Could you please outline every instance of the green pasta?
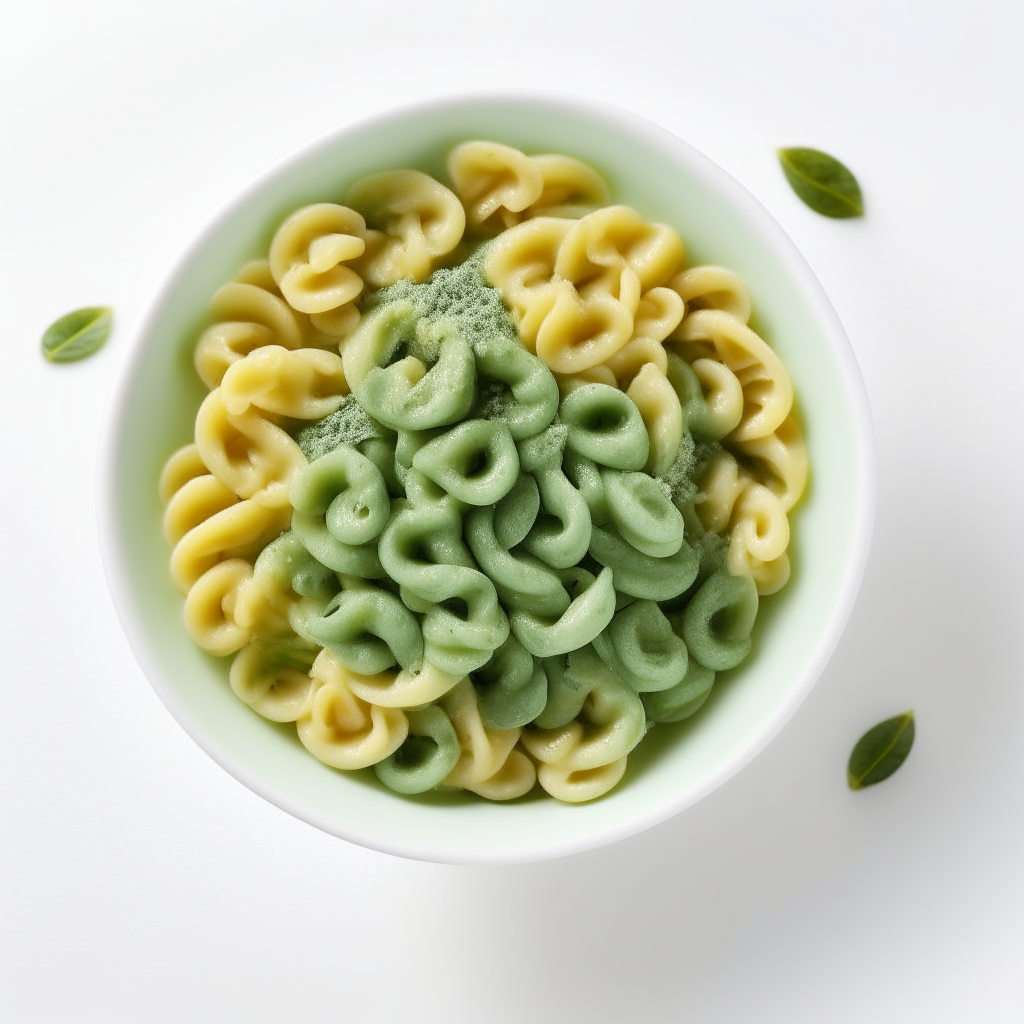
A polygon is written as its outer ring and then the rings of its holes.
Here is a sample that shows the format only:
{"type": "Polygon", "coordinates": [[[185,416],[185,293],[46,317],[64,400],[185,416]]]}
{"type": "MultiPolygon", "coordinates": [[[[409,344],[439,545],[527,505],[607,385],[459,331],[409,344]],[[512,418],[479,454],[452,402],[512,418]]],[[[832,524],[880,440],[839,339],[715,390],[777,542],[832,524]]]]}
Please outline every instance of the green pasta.
{"type": "Polygon", "coordinates": [[[413,456],[413,466],[454,497],[469,504],[481,506],[494,504],[507,494],[519,477],[519,458],[508,427],[502,423],[474,418],[461,423],[425,444],[413,456]]]}
{"type": "Polygon", "coordinates": [[[573,652],[566,658],[552,658],[545,660],[549,683],[548,703],[533,724],[543,729],[556,729],[571,722],[583,713],[593,724],[602,725],[618,718],[618,756],[623,756],[639,742],[646,730],[646,718],[643,704],[637,694],[600,660],[593,647],[588,645],[573,652]]]}
{"type": "Polygon", "coordinates": [[[636,406],[628,396],[616,388],[603,384],[593,383],[583,385],[570,392],[562,402],[559,411],[560,418],[568,429],[566,444],[574,451],[604,466],[624,470],[641,470],[647,461],[649,450],[649,439],[646,427],[636,406]]]}
{"type": "Polygon", "coordinates": [[[478,339],[473,345],[481,397],[476,405],[481,416],[504,424],[516,441],[533,436],[549,425],[558,409],[559,394],[556,382],[542,361],[524,349],[518,340],[510,340],[500,335],[478,339]]]}
{"type": "Polygon", "coordinates": [[[542,658],[570,652],[588,643],[608,625],[615,613],[615,594],[611,570],[605,569],[597,578],[582,569],[567,570],[578,575],[571,583],[576,593],[568,607],[557,619],[522,608],[509,610],[509,620],[512,631],[520,642],[531,654],[542,658]]]}
{"type": "Polygon", "coordinates": [[[564,471],[571,482],[579,491],[587,503],[593,525],[603,526],[610,522],[611,518],[605,486],[601,471],[596,463],[571,449],[566,449],[564,461],[564,471]]]}
{"type": "Polygon", "coordinates": [[[723,570],[718,570],[703,583],[682,614],[682,635],[693,657],[707,668],[721,671],[735,667],[746,657],[751,645],[750,635],[758,611],[758,594],[752,578],[734,576],[723,570]]]}
{"type": "Polygon", "coordinates": [[[374,463],[355,449],[341,444],[333,451],[319,458],[297,476],[292,486],[290,498],[294,508],[308,515],[324,515],[327,528],[333,537],[352,546],[364,545],[376,538],[386,524],[390,510],[390,501],[383,475],[374,463]]]}
{"type": "Polygon", "coordinates": [[[286,531],[265,547],[258,557],[254,566],[254,574],[258,576],[268,575],[279,588],[292,589],[296,594],[310,598],[330,598],[339,590],[337,575],[311,555],[294,531],[286,531]]]}
{"type": "Polygon", "coordinates": [[[570,598],[554,570],[535,556],[522,552],[511,553],[496,537],[496,510],[489,508],[479,508],[471,511],[465,518],[465,532],[466,540],[480,566],[494,583],[503,602],[508,609],[522,608],[540,615],[558,617],[569,607],[570,598]]]}
{"type": "Polygon", "coordinates": [[[398,597],[388,591],[367,584],[356,589],[343,591],[330,601],[319,617],[307,625],[308,632],[315,641],[332,650],[345,665],[357,673],[369,675],[381,672],[397,664],[415,670],[423,662],[424,640],[417,620],[398,597]]]}
{"type": "Polygon", "coordinates": [[[540,493],[535,477],[522,471],[511,489],[496,505],[494,519],[494,534],[502,549],[508,550],[522,542],[528,534],[536,519],[540,509],[540,493]]]}
{"type": "Polygon", "coordinates": [[[667,376],[680,401],[689,431],[695,436],[707,440],[719,441],[724,433],[718,424],[707,402],[701,385],[695,372],[689,364],[673,352],[667,352],[667,376]]]}
{"type": "MultiPolygon", "coordinates": [[[[301,636],[327,645],[350,670],[364,674],[430,664],[455,678],[470,675],[482,722],[489,729],[558,729],[579,718],[611,731],[611,751],[629,752],[649,723],[677,721],[694,713],[707,698],[718,670],[735,665],[746,654],[757,603],[752,581],[725,573],[721,538],[705,532],[692,510],[699,493],[692,480],[701,463],[691,433],[716,447],[716,422],[693,369],[670,352],[669,379],[680,398],[685,424],[679,451],[663,478],[642,471],[651,449],[646,425],[630,396],[605,384],[580,383],[561,397],[550,370],[511,336],[489,297],[461,305],[447,269],[420,286],[405,281],[380,291],[342,352],[355,402],[298,435],[309,454],[320,453],[292,483],[293,531],[267,548],[268,571],[303,598],[289,616],[301,636]],[[345,574],[345,589],[337,594],[328,569],[345,574]]],[[[374,767],[380,781],[399,793],[420,793],[442,781],[458,759],[459,744],[445,710],[433,705],[409,713],[409,734],[399,749],[374,767]]]]}
{"type": "MultiPolygon", "coordinates": [[[[293,532],[273,546],[274,571],[305,600],[291,615],[302,635],[327,645],[351,670],[365,674],[428,663],[455,677],[470,674],[483,723],[491,729],[558,728],[579,717],[622,726],[624,751],[639,739],[647,721],[677,721],[695,712],[707,697],[717,670],[736,664],[748,650],[757,594],[750,579],[732,577],[721,568],[723,542],[685,515],[699,495],[691,478],[698,464],[690,431],[714,443],[716,426],[691,366],[669,354],[670,381],[680,396],[686,427],[678,455],[662,479],[642,471],[650,450],[647,428],[630,396],[605,384],[579,384],[562,398],[548,367],[508,336],[506,324],[487,301],[445,312],[455,290],[440,270],[425,286],[403,282],[380,291],[363,323],[344,348],[345,367],[363,419],[345,403],[331,428],[307,428],[299,435],[311,454],[329,438],[344,438],[297,476],[292,488],[293,532]],[[356,578],[336,595],[318,564],[356,578]],[[366,581],[398,587],[398,595],[366,581]]],[[[397,751],[374,767],[382,782],[400,793],[424,792],[446,776],[459,749],[445,711],[434,705],[411,713],[409,736],[397,751]]]]}
{"type": "Polygon", "coordinates": [[[376,467],[381,474],[390,497],[404,497],[404,487],[398,475],[398,468],[396,458],[397,437],[386,438],[382,437],[372,437],[361,440],[356,446],[358,451],[369,459],[376,467]]]}
{"type": "Polygon", "coordinates": [[[572,486],[560,467],[537,469],[534,474],[539,490],[541,511],[523,542],[524,548],[554,568],[568,568],[577,564],[586,552],[591,541],[591,523],[588,505],[580,492],[572,486]]]}
{"type": "Polygon", "coordinates": [[[485,665],[470,675],[476,689],[482,720],[486,726],[497,729],[510,729],[523,726],[535,720],[547,703],[548,683],[543,664],[532,656],[513,636],[509,636],[485,665]]]}
{"type": "Polygon", "coordinates": [[[684,540],[676,553],[666,557],[655,557],[639,551],[618,533],[614,528],[610,527],[593,527],[589,552],[598,563],[614,570],[616,589],[635,597],[657,601],[664,601],[683,593],[696,577],[699,561],[693,549],[684,540]]]}
{"type": "Polygon", "coordinates": [[[689,659],[686,643],[673,632],[670,622],[656,603],[645,600],[637,600],[616,613],[606,630],[594,638],[593,646],[606,665],[637,692],[660,691],[673,687],[682,681],[687,671],[689,659]]]}
{"type": "Polygon", "coordinates": [[[411,709],[406,712],[409,730],[407,738],[395,752],[373,766],[376,775],[384,785],[396,792],[407,795],[423,793],[438,786],[456,765],[461,752],[457,735],[448,717],[440,707],[432,705],[419,709],[411,709]]]}
{"type": "Polygon", "coordinates": [[[446,672],[463,675],[485,663],[494,649],[508,637],[509,625],[493,583],[473,565],[472,558],[461,539],[461,518],[458,512],[444,507],[414,507],[396,512],[382,535],[379,547],[380,557],[388,575],[416,599],[415,606],[423,614],[422,627],[426,659],[446,672]]]}
{"type": "Polygon", "coordinates": [[[682,515],[654,478],[645,473],[604,469],[601,474],[609,517],[622,536],[640,552],[653,557],[667,557],[679,551],[684,539],[684,524],[682,515]]]}
{"type": "Polygon", "coordinates": [[[393,429],[420,430],[456,423],[468,413],[474,399],[475,361],[468,343],[442,320],[430,328],[417,319],[411,306],[396,302],[366,317],[356,332],[346,343],[343,358],[346,377],[353,392],[369,415],[393,429]],[[410,354],[392,363],[399,347],[408,349],[410,354]],[[432,365],[424,372],[427,360],[432,365]]]}
{"type": "Polygon", "coordinates": [[[704,703],[710,694],[715,678],[715,672],[699,663],[695,657],[690,659],[686,674],[682,680],[674,686],[664,690],[641,693],[641,699],[649,721],[656,723],[667,723],[680,721],[693,715],[704,703]]]}

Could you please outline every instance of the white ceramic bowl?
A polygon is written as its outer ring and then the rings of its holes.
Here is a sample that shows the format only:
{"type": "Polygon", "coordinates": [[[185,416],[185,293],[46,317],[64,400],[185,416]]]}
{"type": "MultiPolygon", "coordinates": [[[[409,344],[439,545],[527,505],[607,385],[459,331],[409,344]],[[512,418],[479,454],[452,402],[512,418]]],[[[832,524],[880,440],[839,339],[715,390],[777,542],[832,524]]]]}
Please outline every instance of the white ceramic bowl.
{"type": "Polygon", "coordinates": [[[386,852],[428,860],[463,863],[510,863],[554,857],[608,843],[658,823],[697,801],[748,763],[784,725],[820,674],[846,623],[866,560],[874,505],[874,452],[869,410],[859,370],[840,324],[812,272],[778,224],[740,185],[690,146],[654,125],[618,110],[572,101],[530,98],[454,100],[401,111],[342,129],[288,160],[245,191],[189,249],[151,307],[121,375],[105,444],[100,517],[105,562],[116,605],[137,659],[165,705],[201,747],[242,782],[288,812],[348,841],[386,852]],[[813,467],[808,493],[793,515],[793,578],[781,594],[763,601],[752,656],[736,670],[720,675],[708,704],[690,721],[656,728],[630,756],[628,775],[610,795],[585,805],[567,805],[542,797],[498,805],[459,793],[403,798],[381,787],[370,771],[342,774],[318,762],[299,744],[293,727],[269,724],[236,698],[227,685],[227,660],[209,657],[193,645],[182,626],[182,599],[170,579],[156,486],[160,468],[170,451],[191,439],[195,412],[205,392],[192,369],[192,350],[213,292],[248,260],[264,256],[274,229],[287,213],[308,202],[338,201],[352,181],[375,170],[411,166],[442,175],[444,155],[453,143],[470,138],[498,139],[529,152],[563,152],[582,158],[605,174],[616,200],[681,231],[691,262],[716,262],[736,270],[751,287],[757,324],[792,373],[813,467]]]}

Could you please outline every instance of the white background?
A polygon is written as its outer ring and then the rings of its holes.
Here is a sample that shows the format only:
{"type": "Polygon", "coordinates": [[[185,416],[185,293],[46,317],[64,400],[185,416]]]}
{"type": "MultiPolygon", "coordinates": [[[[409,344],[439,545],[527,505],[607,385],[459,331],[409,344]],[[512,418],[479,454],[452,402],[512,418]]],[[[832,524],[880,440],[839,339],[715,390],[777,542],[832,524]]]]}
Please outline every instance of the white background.
{"type": "Polygon", "coordinates": [[[1022,8],[1013,3],[645,2],[388,3],[93,3],[5,3],[0,41],[0,186],[2,630],[0,749],[0,1020],[15,1022],[447,1021],[988,1022],[1024,1021],[1024,681],[1021,677],[1022,356],[1022,8]],[[468,869],[407,862],[344,845],[256,798],[203,755],[158,702],[128,651],[104,584],[95,531],[95,459],[109,388],[146,303],[184,246],[247,181],[310,139],[367,114],[428,97],[525,86],[605,99],[651,118],[696,145],[758,195],[800,246],[834,302],[862,366],[877,423],[880,473],[876,536],[862,591],[841,646],[809,699],[773,744],[733,781],[675,820],[619,845],[552,863],[505,869],[468,869]],[[786,186],[773,154],[778,145],[813,145],[838,155],[859,175],[869,212],[862,222],[826,221],[805,208],[786,186]],[[887,783],[854,795],[844,786],[845,757],[864,728],[914,706],[919,738],[905,767],[887,783]],[[44,364],[37,343],[48,322],[70,309],[105,302],[116,306],[117,332],[99,356],[73,367],[44,364]]]}

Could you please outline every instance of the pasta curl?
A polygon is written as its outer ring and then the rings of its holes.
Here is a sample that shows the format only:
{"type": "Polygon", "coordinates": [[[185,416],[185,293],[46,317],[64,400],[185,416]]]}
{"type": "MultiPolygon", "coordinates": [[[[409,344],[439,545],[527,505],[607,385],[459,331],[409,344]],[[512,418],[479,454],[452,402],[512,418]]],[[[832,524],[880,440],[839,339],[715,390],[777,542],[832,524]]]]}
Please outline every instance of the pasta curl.
{"type": "Polygon", "coordinates": [[[349,385],[363,407],[375,419],[395,430],[423,430],[455,423],[468,413],[473,401],[476,372],[474,355],[467,342],[442,321],[433,329],[419,319],[410,304],[395,302],[369,315],[345,344],[342,355],[344,372],[349,385]],[[402,346],[411,353],[396,361],[389,362],[402,346]]]}
{"type": "Polygon", "coordinates": [[[293,351],[274,345],[266,345],[255,350],[228,368],[221,382],[220,393],[226,410],[233,415],[244,415],[251,406],[273,415],[305,420],[322,419],[337,409],[348,389],[339,355],[318,349],[301,349],[293,351]]]}
{"type": "Polygon", "coordinates": [[[745,324],[750,320],[751,302],[749,293],[741,278],[731,270],[719,266],[703,265],[683,270],[669,281],[669,287],[679,295],[689,310],[708,309],[720,310],[729,314],[745,324]]]}
{"type": "Polygon", "coordinates": [[[223,656],[231,654],[249,642],[251,632],[237,622],[234,612],[239,593],[252,576],[252,566],[242,558],[233,558],[215,564],[198,578],[188,591],[185,602],[184,617],[187,631],[196,644],[210,653],[223,656]]]}
{"type": "Polygon", "coordinates": [[[408,722],[402,710],[371,705],[355,696],[347,686],[348,674],[344,665],[332,652],[324,650],[317,657],[311,671],[316,687],[309,712],[296,722],[299,740],[318,759],[335,768],[353,770],[373,765],[394,753],[404,742],[408,733],[408,722]]]}
{"type": "Polygon", "coordinates": [[[574,158],[560,154],[543,154],[530,157],[518,150],[499,143],[484,141],[470,141],[459,145],[450,152],[447,167],[457,192],[467,208],[470,225],[493,230],[512,227],[526,217],[547,216],[579,218],[608,202],[608,188],[603,179],[594,169],[574,158]]]}
{"type": "Polygon", "coordinates": [[[229,675],[229,682],[234,693],[263,717],[275,722],[292,722],[310,713],[314,694],[318,685],[309,672],[320,649],[308,644],[299,639],[285,638],[268,642],[257,638],[241,649],[233,660],[229,675]]]}
{"type": "Polygon", "coordinates": [[[487,728],[481,719],[475,691],[470,681],[466,678],[443,698],[442,705],[457,734],[461,750],[459,760],[444,781],[444,785],[471,790],[488,799],[497,800],[515,799],[531,790],[536,780],[536,772],[530,760],[515,748],[521,732],[518,728],[501,730],[487,728]]]}
{"type": "Polygon", "coordinates": [[[353,210],[330,203],[319,203],[304,207],[289,216],[277,230],[270,245],[269,262],[274,279],[288,303],[295,309],[308,314],[325,314],[342,308],[353,302],[363,289],[363,280],[348,264],[362,256],[366,247],[364,236],[366,232],[364,219],[353,210]]]}
{"type": "Polygon", "coordinates": [[[199,409],[196,420],[195,440],[200,456],[213,474],[240,496],[272,509],[288,505],[288,491],[293,476],[307,464],[296,442],[283,430],[252,410],[236,415],[228,411],[220,391],[216,389],[210,393],[199,409]]]}
{"type": "Polygon", "coordinates": [[[421,602],[423,635],[426,659],[449,673],[463,675],[485,664],[495,649],[508,637],[509,622],[501,607],[493,582],[476,568],[461,539],[461,520],[457,512],[440,508],[414,508],[397,512],[382,533],[379,548],[380,560],[388,574],[412,596],[421,602]]]}
{"type": "Polygon", "coordinates": [[[525,212],[526,217],[547,216],[579,218],[606,204],[609,198],[608,186],[600,174],[583,162],[563,154],[542,154],[531,157],[533,164],[541,171],[542,189],[540,196],[525,212]]]}
{"type": "Polygon", "coordinates": [[[461,755],[458,736],[448,717],[439,706],[407,710],[408,736],[396,751],[374,765],[375,774],[388,788],[403,794],[415,794],[425,792],[439,785],[453,770],[461,755]]]}
{"type": "Polygon", "coordinates": [[[544,188],[542,172],[533,161],[519,150],[495,142],[471,141],[456,146],[448,155],[447,168],[457,193],[467,208],[469,224],[479,226],[496,219],[505,228],[516,222],[514,215],[520,213],[540,199],[544,188]]]}
{"type": "Polygon", "coordinates": [[[239,558],[254,557],[263,547],[287,528],[290,510],[265,507],[250,500],[238,501],[198,523],[182,535],[172,550],[170,568],[172,579],[185,594],[200,577],[219,562],[239,558]]]}
{"type": "Polygon", "coordinates": [[[196,346],[194,359],[196,370],[206,387],[211,391],[219,386],[228,367],[260,347],[273,344],[289,349],[301,348],[305,339],[297,317],[284,300],[272,291],[251,283],[230,282],[216,292],[211,303],[211,315],[216,322],[202,334],[196,346]]]}
{"type": "Polygon", "coordinates": [[[791,380],[781,361],[775,353],[758,335],[732,314],[710,309],[698,311],[687,316],[672,338],[682,344],[684,356],[688,353],[698,357],[711,353],[734,373],[743,388],[744,408],[741,421],[730,436],[736,441],[747,441],[766,436],[779,427],[789,414],[792,407],[793,395],[791,380]]]}
{"type": "Polygon", "coordinates": [[[363,214],[369,227],[362,235],[367,250],[355,265],[365,279],[375,286],[384,286],[405,278],[423,282],[429,274],[434,260],[452,251],[461,239],[465,226],[465,212],[457,197],[440,183],[425,173],[415,170],[393,170],[370,175],[356,182],[347,193],[346,202],[363,214]]]}
{"type": "MultiPolygon", "coordinates": [[[[592,648],[587,647],[570,654],[565,670],[548,679],[553,687],[573,687],[581,698],[579,712],[583,720],[540,729],[525,729],[521,741],[531,756],[539,762],[538,781],[546,791],[563,801],[578,802],[595,798],[615,785],[625,771],[626,757],[644,735],[646,718],[640,698],[602,663],[592,648]]],[[[558,697],[553,693],[548,702],[558,697]]]]}

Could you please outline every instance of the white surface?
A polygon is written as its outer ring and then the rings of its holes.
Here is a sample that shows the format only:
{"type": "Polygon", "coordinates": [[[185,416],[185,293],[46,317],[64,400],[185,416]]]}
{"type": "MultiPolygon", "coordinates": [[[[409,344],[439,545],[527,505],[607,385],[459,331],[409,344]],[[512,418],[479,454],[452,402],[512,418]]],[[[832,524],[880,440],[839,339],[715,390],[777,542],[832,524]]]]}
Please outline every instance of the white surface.
{"type": "Polygon", "coordinates": [[[1024,366],[1019,304],[1022,236],[1019,42],[1024,16],[1008,3],[884,5],[636,3],[480,5],[390,3],[385,15],[342,3],[178,3],[161,7],[100,1],[9,6],[0,38],[0,287],[5,311],[3,394],[3,708],[0,752],[0,1019],[7,1021],[244,1021],[537,1020],[749,1022],[1017,1021],[1024,1018],[1024,713],[1018,516],[1024,507],[1018,389],[1024,366]],[[355,117],[424,96],[515,85],[526,77],[536,87],[593,95],[646,115],[698,146],[756,193],[802,248],[833,300],[857,351],[875,410],[880,452],[879,506],[873,554],[849,630],[816,690],[770,748],[726,786],[670,823],[603,851],[515,870],[448,868],[402,861],[343,845],[266,804],[222,772],[182,733],[144,681],[118,629],[100,570],[94,528],[95,450],[108,387],[140,310],[183,246],[249,178],[311,137],[355,117]],[[781,177],[772,150],[793,143],[834,151],[859,174],[870,214],[863,222],[828,222],[801,206],[781,177]],[[845,756],[862,729],[911,705],[918,711],[918,743],[904,768],[885,785],[854,795],[844,788],[845,756]],[[76,306],[112,302],[119,326],[106,351],[87,363],[57,368],[41,361],[37,339],[50,320],[76,306]]]}

